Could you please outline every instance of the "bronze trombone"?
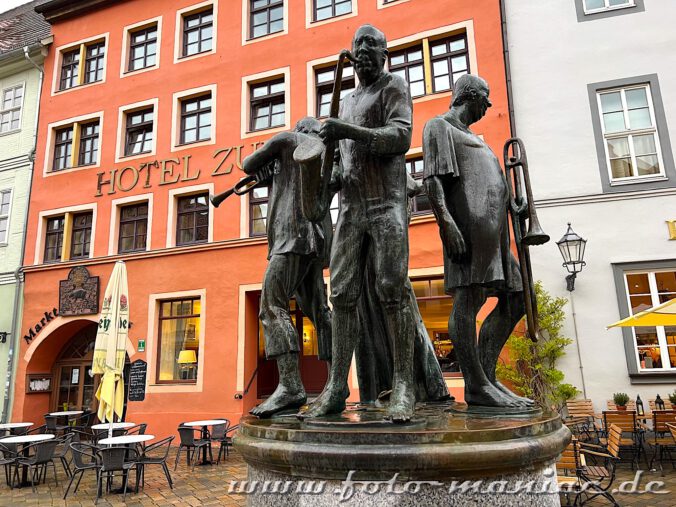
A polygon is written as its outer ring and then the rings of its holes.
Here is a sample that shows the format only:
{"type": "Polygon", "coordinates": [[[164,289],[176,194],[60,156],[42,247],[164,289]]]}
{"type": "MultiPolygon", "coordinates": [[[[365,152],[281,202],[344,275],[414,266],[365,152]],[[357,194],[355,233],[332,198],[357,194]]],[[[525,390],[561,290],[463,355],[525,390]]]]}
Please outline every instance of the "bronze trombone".
{"type": "Polygon", "coordinates": [[[539,328],[537,304],[530,257],[529,247],[533,245],[542,245],[551,239],[541,228],[534,204],[525,148],[522,140],[518,138],[510,138],[505,144],[503,153],[509,198],[509,210],[512,221],[521,274],[526,316],[527,332],[530,339],[535,342],[539,335],[539,328]]]}
{"type": "MultiPolygon", "coordinates": [[[[330,192],[329,187],[333,166],[333,156],[336,146],[336,142],[330,142],[325,145],[319,137],[309,137],[294,150],[293,158],[300,165],[301,193],[301,198],[303,213],[306,218],[314,222],[319,222],[325,217],[330,205],[330,192]]],[[[338,61],[336,66],[334,84],[330,107],[330,118],[337,118],[339,111],[342,77],[345,60],[355,61],[354,56],[346,49],[339,54],[338,61]]]]}

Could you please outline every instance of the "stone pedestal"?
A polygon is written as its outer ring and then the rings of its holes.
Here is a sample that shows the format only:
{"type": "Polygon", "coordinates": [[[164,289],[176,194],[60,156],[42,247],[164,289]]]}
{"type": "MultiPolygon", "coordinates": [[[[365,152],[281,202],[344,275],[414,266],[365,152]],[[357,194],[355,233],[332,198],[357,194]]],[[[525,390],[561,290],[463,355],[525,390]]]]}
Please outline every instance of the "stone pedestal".
{"type": "Polygon", "coordinates": [[[496,415],[476,414],[466,410],[449,410],[449,404],[427,404],[418,407],[415,417],[410,424],[400,425],[384,421],[384,409],[351,407],[341,415],[301,421],[291,415],[262,420],[252,417],[242,419],[234,444],[249,466],[248,483],[232,484],[231,491],[248,493],[248,506],[300,506],[359,505],[363,507],[374,505],[422,505],[559,506],[553,463],[570,440],[570,433],[555,413],[496,415]]]}

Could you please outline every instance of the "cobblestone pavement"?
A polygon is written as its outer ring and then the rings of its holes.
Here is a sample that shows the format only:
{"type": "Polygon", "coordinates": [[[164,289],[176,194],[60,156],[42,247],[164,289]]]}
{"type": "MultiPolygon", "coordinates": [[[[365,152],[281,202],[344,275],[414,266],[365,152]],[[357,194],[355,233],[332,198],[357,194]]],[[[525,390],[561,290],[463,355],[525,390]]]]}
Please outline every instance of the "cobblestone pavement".
{"type": "MultiPolygon", "coordinates": [[[[173,491],[169,488],[160,467],[154,466],[146,468],[146,485],[144,490],[137,494],[128,492],[125,503],[122,499],[122,495],[108,494],[99,501],[98,505],[104,507],[125,505],[130,507],[191,506],[243,506],[247,503],[244,495],[228,493],[230,481],[246,479],[246,467],[240,456],[233,451],[226,461],[217,466],[197,466],[192,472],[182,460],[176,471],[171,470],[175,485],[173,491]]],[[[57,463],[57,472],[60,485],[55,484],[50,470],[48,483],[37,487],[37,492],[32,492],[30,487],[11,490],[2,482],[0,489],[0,506],[36,505],[41,506],[62,506],[77,507],[94,505],[95,491],[95,481],[93,472],[86,472],[76,495],[70,493],[66,502],[62,498],[66,482],[63,469],[57,463]]],[[[643,489],[651,481],[664,481],[659,490],[670,492],[665,494],[616,494],[616,499],[621,506],[636,507],[676,507],[676,472],[667,464],[664,478],[657,472],[644,472],[640,477],[639,488],[643,489]]],[[[635,473],[625,464],[618,469],[616,487],[623,481],[635,480],[635,473]]],[[[586,504],[593,507],[611,505],[605,499],[596,499],[586,504]]],[[[173,466],[173,452],[168,462],[173,466]]],[[[339,505],[350,506],[350,501],[339,505]]],[[[115,485],[119,485],[121,479],[116,479],[115,485]]]]}

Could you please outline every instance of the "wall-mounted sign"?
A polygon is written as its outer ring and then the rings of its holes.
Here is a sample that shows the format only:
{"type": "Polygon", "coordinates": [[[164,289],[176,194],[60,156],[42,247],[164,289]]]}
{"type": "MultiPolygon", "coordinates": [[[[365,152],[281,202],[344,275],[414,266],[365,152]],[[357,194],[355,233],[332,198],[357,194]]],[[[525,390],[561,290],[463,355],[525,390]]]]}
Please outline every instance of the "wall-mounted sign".
{"type": "Polygon", "coordinates": [[[51,321],[59,315],[57,308],[54,308],[50,311],[44,312],[44,317],[41,318],[39,322],[29,329],[23,338],[29,345],[34,338],[35,338],[46,325],[47,323],[51,321]]]}
{"type": "Polygon", "coordinates": [[[138,339],[137,352],[144,352],[145,350],[145,339],[138,339]]]}
{"type": "Polygon", "coordinates": [[[74,267],[69,273],[67,280],[60,281],[59,296],[59,315],[66,316],[98,314],[99,285],[99,277],[92,277],[86,267],[82,266],[74,267]]]}
{"type": "Polygon", "coordinates": [[[669,233],[669,239],[672,240],[676,240],[676,220],[668,220],[667,222],[669,233]]]}
{"type": "Polygon", "coordinates": [[[26,384],[26,394],[41,393],[48,393],[52,391],[52,374],[28,374],[26,384]]]}
{"type": "Polygon", "coordinates": [[[146,384],[147,364],[144,360],[139,359],[131,363],[129,373],[128,401],[144,401],[145,397],[146,384]]]}
{"type": "MultiPolygon", "coordinates": [[[[95,197],[101,197],[104,192],[108,195],[114,195],[117,191],[126,192],[132,191],[140,184],[144,188],[149,188],[153,186],[150,180],[159,178],[156,184],[160,186],[195,180],[199,178],[203,171],[190,162],[192,155],[186,155],[182,157],[157,160],[141,163],[137,166],[131,165],[98,173],[95,197]]],[[[235,167],[242,170],[242,154],[245,145],[239,145],[215,150],[213,157],[214,161],[211,167],[207,169],[212,177],[230,174],[235,167]]],[[[261,142],[255,142],[250,144],[252,152],[257,149],[261,142]]]]}

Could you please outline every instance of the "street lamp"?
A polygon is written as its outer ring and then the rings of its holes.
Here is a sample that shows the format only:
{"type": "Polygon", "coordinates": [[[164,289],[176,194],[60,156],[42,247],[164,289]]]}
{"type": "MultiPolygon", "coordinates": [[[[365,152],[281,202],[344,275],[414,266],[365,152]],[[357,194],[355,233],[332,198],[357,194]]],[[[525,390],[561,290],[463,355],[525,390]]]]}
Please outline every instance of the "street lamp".
{"type": "Polygon", "coordinates": [[[584,260],[585,247],[587,241],[573,231],[570,223],[568,223],[568,228],[564,236],[556,243],[564,260],[563,265],[570,274],[566,276],[567,290],[571,293],[574,289],[574,284],[576,276],[586,264],[584,260]]]}

